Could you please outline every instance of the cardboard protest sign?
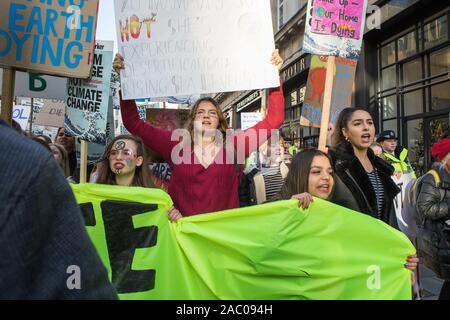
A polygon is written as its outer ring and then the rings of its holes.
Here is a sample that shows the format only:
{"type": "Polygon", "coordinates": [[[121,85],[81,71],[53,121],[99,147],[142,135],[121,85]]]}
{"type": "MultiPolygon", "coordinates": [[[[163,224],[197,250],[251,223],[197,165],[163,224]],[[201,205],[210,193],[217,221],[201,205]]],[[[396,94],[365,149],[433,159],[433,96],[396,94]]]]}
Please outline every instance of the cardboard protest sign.
{"type": "MultiPolygon", "coordinates": [[[[328,56],[322,56],[312,55],[310,68],[307,82],[305,100],[302,108],[302,112],[300,120],[301,125],[306,126],[321,127],[322,109],[324,101],[324,96],[328,56]]],[[[352,100],[353,86],[357,62],[353,60],[342,58],[336,58],[333,83],[330,113],[330,122],[334,124],[340,112],[345,108],[352,106],[352,100]]]]}
{"type": "Polygon", "coordinates": [[[362,38],[365,22],[365,14],[367,6],[367,0],[308,0],[308,4],[303,50],[307,53],[340,57],[358,60],[360,55],[362,43],[362,38]]]}
{"type": "Polygon", "coordinates": [[[108,272],[109,278],[121,299],[197,299],[249,299],[258,300],[295,299],[387,299],[411,299],[411,271],[404,267],[406,257],[414,253],[415,249],[405,235],[379,220],[316,198],[306,210],[299,208],[297,200],[279,201],[261,205],[193,216],[179,219],[176,223],[170,223],[166,213],[173,204],[168,194],[158,189],[91,184],[71,185],[83,215],[87,230],[108,272]]]}
{"type": "MultiPolygon", "coordinates": [[[[14,95],[21,97],[40,98],[56,100],[65,100],[66,95],[65,91],[67,83],[67,79],[63,78],[23,72],[16,72],[15,86],[14,95]]],[[[2,85],[2,79],[3,69],[0,69],[0,89],[2,85]]]]}
{"type": "Polygon", "coordinates": [[[258,0],[242,0],[176,1],[159,1],[115,0],[115,11],[119,50],[125,60],[125,69],[121,75],[123,99],[149,98],[256,89],[279,86],[278,70],[270,62],[272,52],[275,48],[271,15],[270,2],[258,0]]]}
{"type": "Polygon", "coordinates": [[[59,128],[64,126],[65,106],[65,102],[62,100],[45,100],[43,105],[39,113],[36,113],[34,124],[39,125],[46,126],[55,127],[59,128]]]}
{"type": "Polygon", "coordinates": [[[96,43],[96,48],[93,60],[92,76],[90,80],[84,80],[72,78],[68,80],[67,91],[65,122],[65,131],[67,135],[77,137],[83,140],[100,144],[105,144],[106,138],[106,127],[108,112],[108,108],[110,93],[110,87],[113,52],[113,42],[109,41],[101,41],[96,43]]]}
{"type": "Polygon", "coordinates": [[[49,0],[45,1],[31,0],[2,0],[0,4],[0,65],[17,68],[21,70],[70,77],[89,78],[92,62],[97,22],[98,0],[49,0]]]}
{"type": "Polygon", "coordinates": [[[19,123],[22,130],[27,130],[27,128],[30,116],[31,110],[31,106],[23,105],[14,105],[12,115],[12,119],[18,122],[19,123]]]}

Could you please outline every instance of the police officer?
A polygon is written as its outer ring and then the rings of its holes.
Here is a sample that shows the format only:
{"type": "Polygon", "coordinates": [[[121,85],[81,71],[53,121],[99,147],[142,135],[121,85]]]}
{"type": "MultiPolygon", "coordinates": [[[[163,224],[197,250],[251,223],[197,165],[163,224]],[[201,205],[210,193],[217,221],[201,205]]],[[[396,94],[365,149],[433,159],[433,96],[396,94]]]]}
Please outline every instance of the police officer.
{"type": "Polygon", "coordinates": [[[398,139],[394,131],[390,130],[387,130],[380,133],[377,139],[377,141],[383,149],[382,157],[388,161],[394,168],[395,172],[394,175],[410,174],[412,178],[416,178],[414,170],[412,167],[408,158],[408,149],[398,146],[398,139]]]}

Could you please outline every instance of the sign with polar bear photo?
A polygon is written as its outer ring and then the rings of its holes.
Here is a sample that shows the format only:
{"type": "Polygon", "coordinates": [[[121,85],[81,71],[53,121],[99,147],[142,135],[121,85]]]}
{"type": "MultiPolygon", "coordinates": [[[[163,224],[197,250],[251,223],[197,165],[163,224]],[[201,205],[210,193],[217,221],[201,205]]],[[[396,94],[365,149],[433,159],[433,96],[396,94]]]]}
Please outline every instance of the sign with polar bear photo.
{"type": "Polygon", "coordinates": [[[210,0],[206,1],[190,0],[141,1],[137,0],[115,0],[115,13],[118,47],[125,61],[125,67],[121,75],[123,99],[128,99],[161,97],[256,89],[279,86],[279,77],[277,68],[270,63],[271,55],[275,48],[270,5],[269,0],[210,0]]]}

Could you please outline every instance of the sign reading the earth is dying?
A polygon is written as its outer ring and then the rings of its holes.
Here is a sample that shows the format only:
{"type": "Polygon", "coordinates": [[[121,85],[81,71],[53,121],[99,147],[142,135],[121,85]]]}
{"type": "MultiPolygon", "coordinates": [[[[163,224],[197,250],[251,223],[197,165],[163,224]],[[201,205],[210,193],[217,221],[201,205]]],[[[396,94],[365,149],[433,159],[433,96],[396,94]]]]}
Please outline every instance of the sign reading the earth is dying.
{"type": "Polygon", "coordinates": [[[0,65],[15,68],[26,71],[70,77],[89,78],[92,62],[97,22],[98,0],[1,0],[0,5],[0,65]]]}

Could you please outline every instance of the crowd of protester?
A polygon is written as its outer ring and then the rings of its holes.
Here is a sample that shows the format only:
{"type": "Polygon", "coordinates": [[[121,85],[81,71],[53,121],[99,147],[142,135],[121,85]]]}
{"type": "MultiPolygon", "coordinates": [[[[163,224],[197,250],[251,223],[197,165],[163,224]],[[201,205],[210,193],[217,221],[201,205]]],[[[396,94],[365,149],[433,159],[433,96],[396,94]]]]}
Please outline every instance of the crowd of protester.
{"type": "MultiPolygon", "coordinates": [[[[230,164],[228,150],[225,144],[228,125],[218,104],[211,97],[198,100],[192,108],[186,128],[190,139],[182,140],[181,146],[171,139],[171,132],[157,128],[139,118],[135,101],[121,99],[121,113],[126,128],[132,134],[118,136],[108,144],[92,175],[91,183],[149,188],[156,188],[149,167],[146,147],[162,156],[171,168],[172,174],[168,189],[174,205],[167,213],[169,220],[174,222],[183,217],[289,199],[297,199],[301,208],[309,208],[315,197],[320,198],[380,220],[399,230],[398,220],[393,209],[394,198],[400,191],[392,177],[399,173],[413,172],[405,150],[397,145],[397,138],[394,132],[384,132],[377,135],[371,114],[364,108],[347,108],[340,113],[335,127],[329,129],[328,152],[310,148],[301,150],[291,145],[275,133],[284,120],[284,98],[281,86],[270,90],[267,116],[252,128],[234,134],[231,139],[232,150],[243,147],[246,162],[241,164],[235,159],[230,164]],[[256,131],[256,143],[251,143],[247,136],[248,130],[256,131]],[[180,158],[190,160],[182,163],[174,161],[173,154],[176,147],[180,158]],[[208,133],[219,132],[220,137],[208,133]]],[[[2,140],[11,142],[0,147],[22,154],[12,165],[16,166],[23,162],[24,169],[34,161],[41,167],[26,169],[28,177],[36,170],[36,180],[20,183],[38,189],[51,185],[52,201],[45,203],[30,189],[13,211],[33,209],[37,219],[50,211],[57,221],[67,219],[63,227],[71,228],[69,224],[70,218],[77,227],[66,233],[74,237],[73,243],[59,242],[64,233],[63,229],[46,245],[59,246],[66,245],[65,250],[83,250],[83,254],[74,253],[74,261],[78,259],[80,265],[92,265],[92,280],[98,284],[95,290],[87,283],[85,287],[86,297],[115,298],[114,289],[109,286],[105,272],[82,227],[81,218],[77,220],[70,212],[78,210],[67,182],[79,183],[79,169],[75,149],[75,138],[66,135],[63,128],[59,128],[55,141],[43,135],[29,136],[16,125],[12,126],[22,137],[14,133],[3,122],[0,127],[2,140]]],[[[434,173],[421,178],[417,194],[417,209],[421,217],[423,230],[434,230],[439,222],[450,220],[450,139],[446,138],[433,146],[433,156],[438,163],[435,167],[440,180],[437,184],[434,173]]],[[[33,287],[21,282],[20,275],[13,275],[6,280],[0,280],[0,296],[10,291],[2,289],[16,287],[16,296],[35,297],[33,287]]],[[[443,277],[450,277],[450,248],[441,248],[441,243],[430,243],[446,252],[438,257],[426,256],[443,277]]],[[[405,268],[416,271],[419,261],[417,255],[405,257],[405,268]]],[[[14,230],[0,236],[0,243],[25,240],[17,237],[7,238],[14,230]]],[[[37,297],[71,297],[54,290],[37,297]]],[[[446,281],[441,293],[441,299],[449,298],[450,282],[446,281]]],[[[113,63],[117,71],[124,68],[123,58],[119,54],[113,63]]],[[[283,62],[277,51],[273,53],[272,63],[280,68],[283,62]]],[[[38,269],[45,259],[44,255],[41,261],[35,261],[32,267],[38,269]]],[[[0,177],[2,182],[12,178],[2,171],[0,177]]],[[[12,214],[12,208],[5,208],[6,214],[12,214]]],[[[6,189],[5,197],[14,197],[6,189]]]]}

